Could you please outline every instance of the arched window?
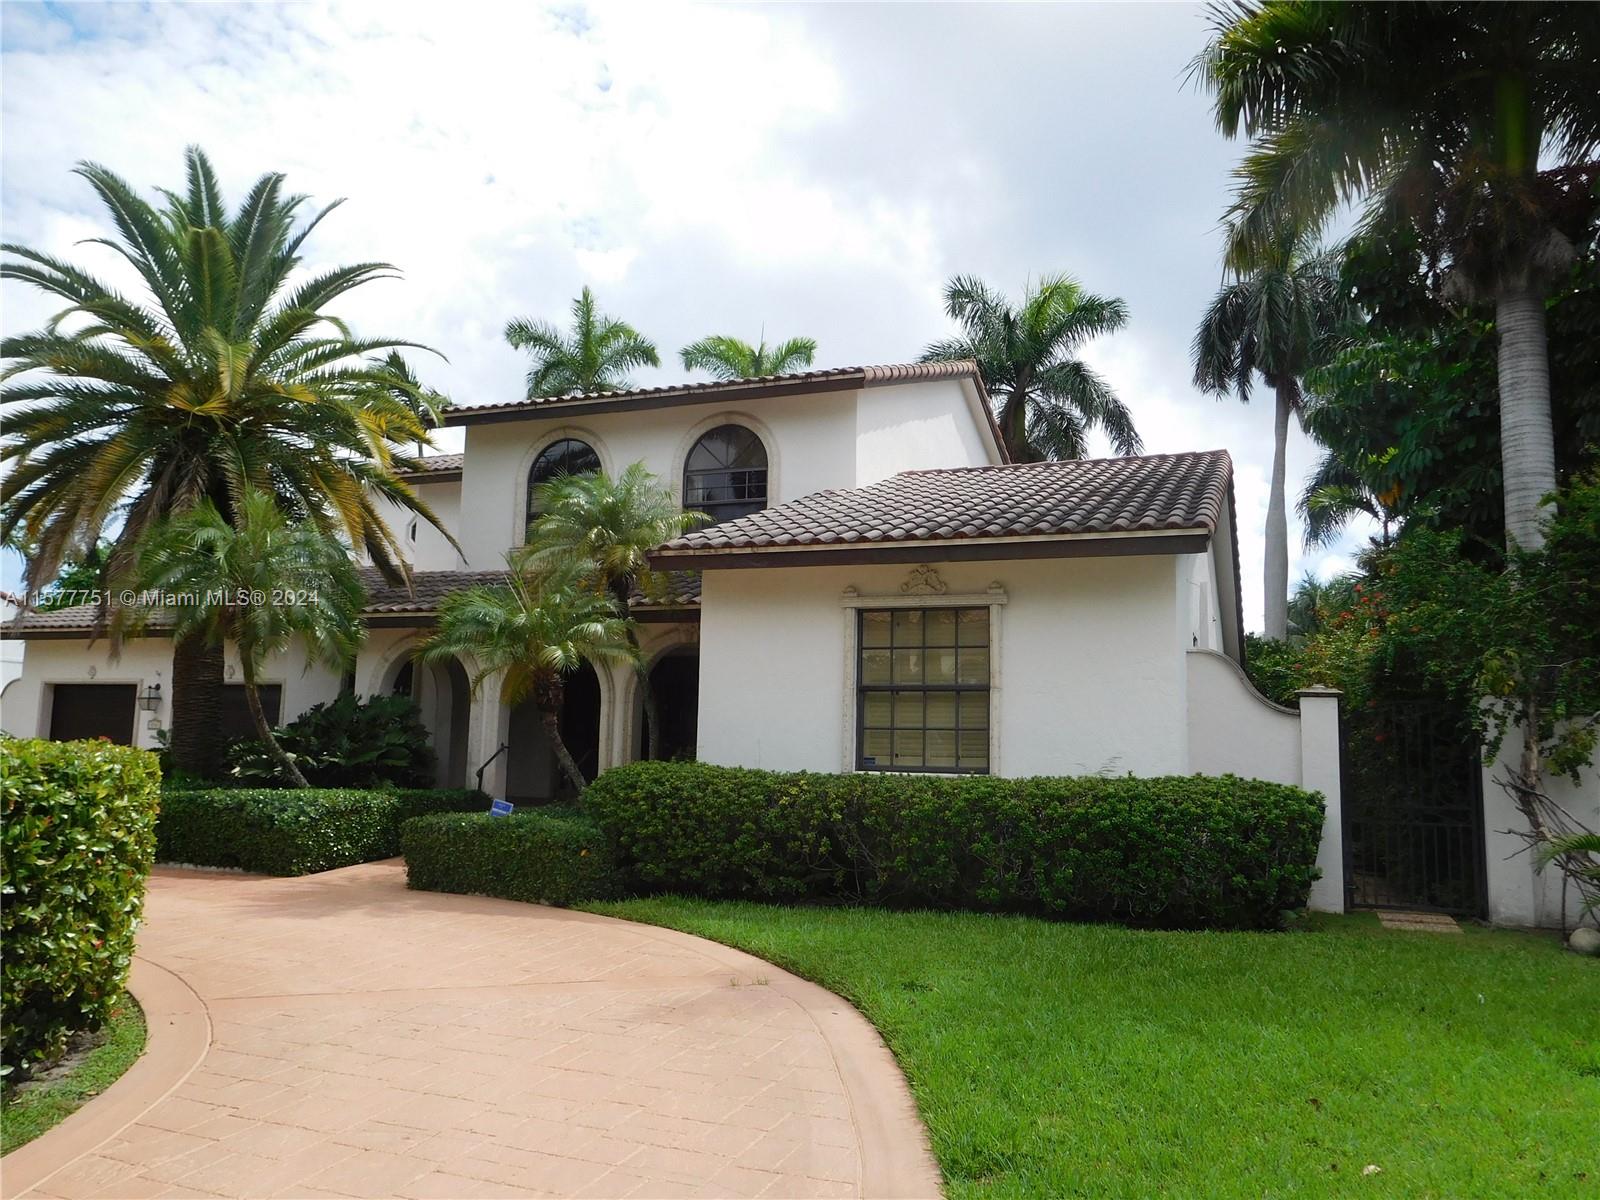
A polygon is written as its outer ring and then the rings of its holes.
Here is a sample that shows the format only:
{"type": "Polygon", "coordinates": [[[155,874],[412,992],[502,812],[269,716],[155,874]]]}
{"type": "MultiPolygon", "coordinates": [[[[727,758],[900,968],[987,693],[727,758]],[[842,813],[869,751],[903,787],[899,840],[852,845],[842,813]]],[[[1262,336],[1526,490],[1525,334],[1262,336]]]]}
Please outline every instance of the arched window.
{"type": "Polygon", "coordinates": [[[767,506],[768,457],[764,445],[756,434],[743,426],[728,424],[709,431],[696,442],[686,458],[683,487],[684,508],[703,511],[718,523],[761,510],[767,506]]]}
{"type": "Polygon", "coordinates": [[[599,456],[591,446],[578,439],[562,438],[545,447],[536,458],[529,473],[527,497],[527,524],[530,528],[538,515],[536,490],[539,485],[559,476],[584,474],[597,472],[602,468],[599,456]]]}

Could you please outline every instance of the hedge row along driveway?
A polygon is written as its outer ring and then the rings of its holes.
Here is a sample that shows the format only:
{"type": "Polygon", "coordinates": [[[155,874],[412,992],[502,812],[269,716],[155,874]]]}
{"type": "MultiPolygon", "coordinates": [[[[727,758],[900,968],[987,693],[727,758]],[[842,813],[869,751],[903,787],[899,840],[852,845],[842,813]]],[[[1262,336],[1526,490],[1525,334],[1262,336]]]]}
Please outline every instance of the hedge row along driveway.
{"type": "Polygon", "coordinates": [[[0,1034],[7,1073],[20,1073],[60,1055],[74,1032],[99,1029],[123,994],[152,858],[160,773],[154,754],[105,742],[59,742],[0,739],[0,888],[4,901],[0,927],[6,957],[0,994],[0,1034]]]}
{"type": "Polygon", "coordinates": [[[893,906],[1010,911],[1173,927],[1273,928],[1308,899],[1323,822],[1322,797],[1293,787],[1236,777],[1006,778],[905,775],[782,773],[690,763],[644,762],[607,770],[587,790],[584,803],[606,835],[628,884],[637,889],[729,898],[836,900],[893,906]]]}

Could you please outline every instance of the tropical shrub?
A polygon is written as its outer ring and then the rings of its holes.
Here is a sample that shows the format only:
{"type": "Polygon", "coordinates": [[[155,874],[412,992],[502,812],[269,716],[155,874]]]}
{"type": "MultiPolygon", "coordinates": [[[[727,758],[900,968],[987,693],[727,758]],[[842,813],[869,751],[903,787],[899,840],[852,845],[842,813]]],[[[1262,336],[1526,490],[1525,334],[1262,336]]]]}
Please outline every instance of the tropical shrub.
{"type": "Polygon", "coordinates": [[[401,823],[411,817],[440,812],[486,811],[489,798],[473,789],[436,790],[274,789],[171,790],[164,794],[157,830],[157,852],[161,861],[234,868],[274,875],[300,875],[392,857],[399,853],[401,823]]]}
{"type": "MultiPolygon", "coordinates": [[[[314,705],[276,733],[280,746],[292,756],[312,788],[373,788],[391,785],[406,788],[425,788],[434,775],[435,757],[416,702],[406,696],[380,695],[363,698],[346,692],[333,701],[314,705]]],[[[236,743],[229,752],[229,775],[242,783],[266,787],[289,786],[278,761],[265,744],[253,739],[236,743]]]]}
{"type": "Polygon", "coordinates": [[[58,742],[0,739],[0,892],[5,898],[0,930],[6,953],[0,998],[0,1039],[3,1043],[2,1071],[23,1073],[60,1055],[72,1033],[99,1028],[123,992],[149,870],[152,864],[160,777],[154,754],[106,742],[58,742]]]}
{"type": "Polygon", "coordinates": [[[530,812],[500,818],[484,814],[442,814],[407,820],[401,828],[402,851],[406,860],[409,886],[415,889],[488,896],[563,906],[587,900],[609,898],[621,893],[620,881],[602,834],[592,820],[530,812]]]}
{"type": "Polygon", "coordinates": [[[719,897],[827,900],[1020,912],[1174,927],[1270,928],[1307,901],[1323,824],[1321,797],[1294,787],[1232,777],[1000,778],[905,775],[781,773],[689,763],[654,762],[613,768],[593,783],[584,798],[631,886],[719,897]]]}

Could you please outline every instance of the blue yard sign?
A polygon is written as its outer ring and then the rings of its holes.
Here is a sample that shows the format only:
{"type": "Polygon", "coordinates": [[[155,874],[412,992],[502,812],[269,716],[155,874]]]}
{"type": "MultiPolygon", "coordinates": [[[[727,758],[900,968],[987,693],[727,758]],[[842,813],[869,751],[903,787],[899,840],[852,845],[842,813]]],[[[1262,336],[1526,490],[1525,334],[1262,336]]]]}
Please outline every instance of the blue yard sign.
{"type": "Polygon", "coordinates": [[[491,803],[490,814],[494,816],[499,816],[503,817],[512,815],[514,808],[513,804],[506,800],[500,799],[492,799],[491,803]]]}

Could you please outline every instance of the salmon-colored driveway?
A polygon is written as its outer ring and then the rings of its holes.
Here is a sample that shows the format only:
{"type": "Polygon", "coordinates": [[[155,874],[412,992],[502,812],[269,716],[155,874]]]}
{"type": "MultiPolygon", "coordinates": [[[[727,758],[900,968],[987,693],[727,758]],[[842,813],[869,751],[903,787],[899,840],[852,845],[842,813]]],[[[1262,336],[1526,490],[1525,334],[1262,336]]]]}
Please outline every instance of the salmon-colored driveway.
{"type": "Polygon", "coordinates": [[[134,984],[152,1016],[151,1050],[130,1075],[53,1132],[4,1160],[5,1194],[34,1197],[259,1196],[431,1197],[936,1196],[939,1182],[903,1079],[874,1030],[842,1000],[754,958],[671,931],[526,904],[407,891],[398,861],[290,880],[161,869],[152,879],[134,984]]]}

